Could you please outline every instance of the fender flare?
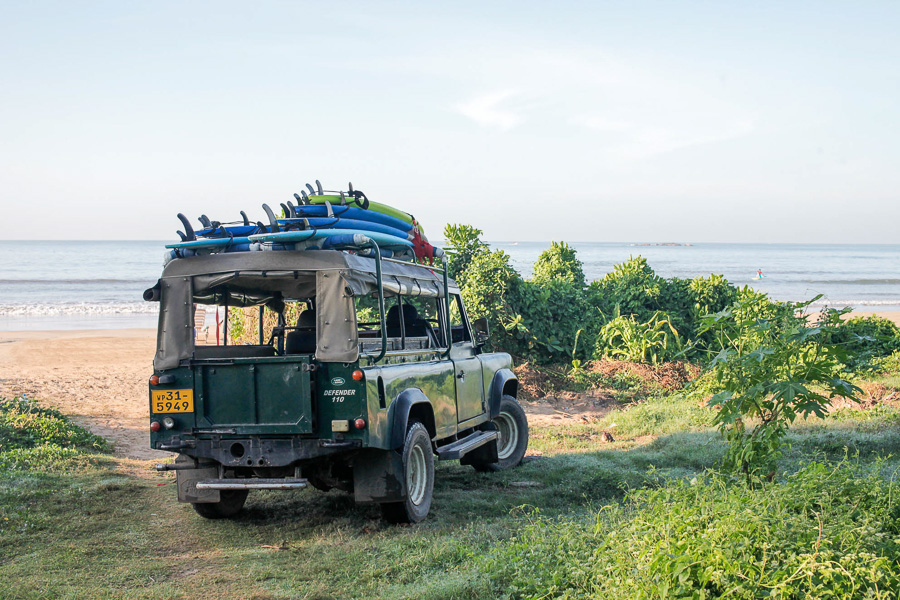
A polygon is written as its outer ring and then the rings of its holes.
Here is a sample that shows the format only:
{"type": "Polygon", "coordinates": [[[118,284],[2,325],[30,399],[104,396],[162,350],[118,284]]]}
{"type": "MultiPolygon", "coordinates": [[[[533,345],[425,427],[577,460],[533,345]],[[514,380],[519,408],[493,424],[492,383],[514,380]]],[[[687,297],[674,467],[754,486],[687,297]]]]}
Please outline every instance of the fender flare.
{"type": "Polygon", "coordinates": [[[390,405],[390,416],[389,420],[391,424],[390,441],[390,449],[402,448],[405,441],[410,413],[415,405],[426,405],[432,423],[424,423],[431,436],[435,436],[434,425],[434,417],[433,408],[430,401],[424,393],[418,388],[409,388],[400,393],[390,405]]]}
{"type": "Polygon", "coordinates": [[[488,406],[490,419],[494,419],[498,417],[500,413],[500,406],[504,391],[510,385],[512,386],[511,395],[516,396],[518,385],[518,380],[515,374],[509,368],[502,368],[495,372],[489,388],[488,406]]]}

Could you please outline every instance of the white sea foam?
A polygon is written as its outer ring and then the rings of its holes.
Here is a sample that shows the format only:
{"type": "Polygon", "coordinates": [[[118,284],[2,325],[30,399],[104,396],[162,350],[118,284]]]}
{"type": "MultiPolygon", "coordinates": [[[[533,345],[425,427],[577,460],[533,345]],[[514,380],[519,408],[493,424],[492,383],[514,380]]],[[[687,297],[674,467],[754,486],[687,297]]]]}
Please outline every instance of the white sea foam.
{"type": "Polygon", "coordinates": [[[840,300],[822,299],[812,303],[811,306],[820,306],[841,307],[846,306],[861,307],[896,306],[900,305],[900,300],[873,300],[869,299],[863,300],[840,300]]]}
{"type": "Polygon", "coordinates": [[[8,305],[0,304],[0,317],[12,317],[87,316],[136,315],[152,315],[158,313],[159,307],[158,303],[140,302],[127,303],[75,302],[69,303],[43,303],[8,305]]]}

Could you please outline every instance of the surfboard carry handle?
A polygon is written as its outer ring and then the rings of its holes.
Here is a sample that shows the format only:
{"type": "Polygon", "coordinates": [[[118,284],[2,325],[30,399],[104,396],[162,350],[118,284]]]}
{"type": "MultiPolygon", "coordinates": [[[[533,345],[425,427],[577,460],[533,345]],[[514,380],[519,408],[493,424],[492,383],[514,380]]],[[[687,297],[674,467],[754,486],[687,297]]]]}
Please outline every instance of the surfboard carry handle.
{"type": "Polygon", "coordinates": [[[369,201],[364,193],[360,190],[353,191],[351,186],[350,194],[356,199],[357,205],[364,210],[369,208],[369,201]]]}
{"type": "Polygon", "coordinates": [[[269,219],[270,225],[270,232],[274,233],[281,231],[277,223],[277,220],[272,210],[268,205],[264,203],[262,207],[269,219]]]}
{"type": "Polygon", "coordinates": [[[178,213],[177,216],[184,226],[185,230],[186,241],[192,241],[197,239],[194,231],[190,224],[190,223],[186,216],[182,213],[178,213]]]}

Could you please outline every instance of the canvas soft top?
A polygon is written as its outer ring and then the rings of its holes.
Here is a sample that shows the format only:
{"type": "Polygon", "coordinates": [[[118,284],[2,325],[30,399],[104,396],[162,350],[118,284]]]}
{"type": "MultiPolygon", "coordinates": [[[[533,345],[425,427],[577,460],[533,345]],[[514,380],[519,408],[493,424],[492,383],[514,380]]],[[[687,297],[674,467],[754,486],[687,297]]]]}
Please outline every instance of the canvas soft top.
{"type": "MultiPolygon", "coordinates": [[[[145,299],[161,301],[155,369],[162,370],[173,368],[193,355],[193,304],[216,304],[232,306],[266,305],[280,312],[283,300],[317,297],[317,359],[324,362],[352,362],[358,359],[357,325],[352,297],[373,294],[378,290],[375,259],[333,250],[311,250],[307,251],[266,251],[216,254],[172,260],[165,268],[158,283],[144,293],[145,299]]],[[[385,295],[445,297],[443,273],[425,266],[393,260],[382,260],[382,284],[385,295]]],[[[448,286],[451,294],[459,292],[456,283],[449,279],[448,286]]]]}

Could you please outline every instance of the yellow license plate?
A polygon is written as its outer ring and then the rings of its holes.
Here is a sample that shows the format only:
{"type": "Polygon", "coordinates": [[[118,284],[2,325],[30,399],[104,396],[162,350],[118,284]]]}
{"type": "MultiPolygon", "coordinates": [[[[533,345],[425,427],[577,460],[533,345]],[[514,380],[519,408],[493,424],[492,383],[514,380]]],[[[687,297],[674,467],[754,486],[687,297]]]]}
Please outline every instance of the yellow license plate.
{"type": "Polygon", "coordinates": [[[174,413],[193,412],[193,390],[187,389],[181,389],[179,390],[153,390],[151,393],[151,409],[152,413],[174,413]]]}

